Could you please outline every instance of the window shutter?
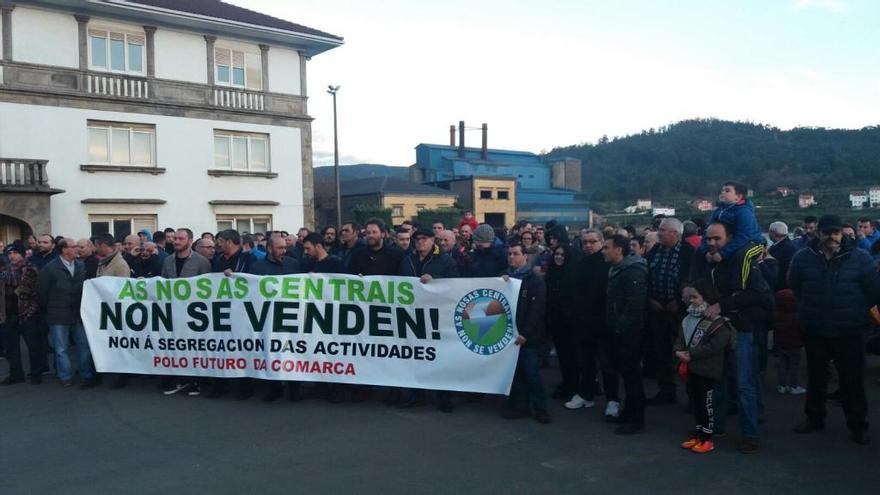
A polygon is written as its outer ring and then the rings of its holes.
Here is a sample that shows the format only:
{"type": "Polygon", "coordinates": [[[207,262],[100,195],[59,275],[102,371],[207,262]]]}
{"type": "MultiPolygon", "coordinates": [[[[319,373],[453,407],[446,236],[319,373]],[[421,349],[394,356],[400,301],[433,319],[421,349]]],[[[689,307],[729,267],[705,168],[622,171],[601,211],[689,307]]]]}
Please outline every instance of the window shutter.
{"type": "Polygon", "coordinates": [[[263,86],[262,81],[262,57],[258,54],[247,53],[245,56],[247,79],[247,89],[261,90],[263,86]]]}
{"type": "Polygon", "coordinates": [[[244,68],[245,64],[245,56],[243,52],[233,51],[232,54],[232,66],[236,68],[244,68]]]}
{"type": "Polygon", "coordinates": [[[216,49],[215,52],[215,62],[217,65],[221,65],[230,66],[230,51],[225,49],[216,49]]]}
{"type": "Polygon", "coordinates": [[[143,229],[149,229],[151,233],[155,232],[157,223],[156,218],[151,216],[152,217],[137,217],[133,218],[133,232],[138,232],[143,229]]]}

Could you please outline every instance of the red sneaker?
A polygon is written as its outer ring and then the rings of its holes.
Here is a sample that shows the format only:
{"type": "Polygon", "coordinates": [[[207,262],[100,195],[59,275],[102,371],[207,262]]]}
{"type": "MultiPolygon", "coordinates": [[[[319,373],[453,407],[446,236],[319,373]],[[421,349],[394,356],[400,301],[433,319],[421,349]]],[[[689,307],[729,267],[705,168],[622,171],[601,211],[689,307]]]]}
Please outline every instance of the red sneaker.
{"type": "Polygon", "coordinates": [[[680,444],[683,449],[691,450],[692,449],[700,443],[699,439],[695,437],[693,437],[680,444]]]}
{"type": "Polygon", "coordinates": [[[697,453],[707,453],[714,450],[714,446],[712,440],[708,440],[697,443],[691,450],[692,452],[697,453]]]}

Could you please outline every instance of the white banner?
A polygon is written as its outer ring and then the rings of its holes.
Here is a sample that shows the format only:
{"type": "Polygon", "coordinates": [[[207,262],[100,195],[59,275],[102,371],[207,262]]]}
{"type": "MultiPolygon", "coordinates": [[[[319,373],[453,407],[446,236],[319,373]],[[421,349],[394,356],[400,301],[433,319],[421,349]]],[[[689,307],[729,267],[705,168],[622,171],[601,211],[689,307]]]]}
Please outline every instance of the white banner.
{"type": "Polygon", "coordinates": [[[365,277],[331,274],[307,274],[267,276],[213,274],[186,279],[132,279],[105,277],[86,281],[80,311],[97,371],[102,372],[221,377],[249,377],[265,379],[331,382],[502,394],[509,394],[517,358],[515,316],[520,280],[495,278],[434,280],[426,284],[407,277],[365,277]]]}

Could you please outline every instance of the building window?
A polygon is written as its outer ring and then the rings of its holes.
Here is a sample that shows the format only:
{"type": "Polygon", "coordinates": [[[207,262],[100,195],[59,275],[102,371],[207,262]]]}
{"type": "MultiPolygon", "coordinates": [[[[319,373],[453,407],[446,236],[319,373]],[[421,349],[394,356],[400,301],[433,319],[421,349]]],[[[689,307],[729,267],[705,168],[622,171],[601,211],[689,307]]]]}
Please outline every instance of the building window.
{"type": "Polygon", "coordinates": [[[251,53],[219,47],[214,51],[215,61],[215,83],[219,85],[258,90],[262,90],[262,56],[258,53],[251,53]]]}
{"type": "Polygon", "coordinates": [[[226,215],[217,215],[217,227],[218,231],[230,229],[234,229],[241,233],[265,233],[271,230],[271,216],[226,215]]]}
{"type": "Polygon", "coordinates": [[[392,217],[402,217],[403,215],[403,205],[392,205],[392,217]]]}
{"type": "Polygon", "coordinates": [[[221,169],[260,171],[269,171],[269,136],[265,134],[242,133],[229,131],[221,131],[215,130],[214,134],[215,164],[216,168],[221,169]]]}
{"type": "Polygon", "coordinates": [[[492,199],[492,191],[490,190],[480,190],[480,199],[492,199]]]}
{"type": "Polygon", "coordinates": [[[417,212],[420,212],[426,209],[426,205],[424,204],[417,204],[416,207],[417,212]]]}
{"type": "Polygon", "coordinates": [[[94,236],[105,233],[109,233],[113,235],[116,240],[121,241],[127,236],[145,229],[155,232],[157,227],[157,219],[156,215],[90,215],[89,220],[91,227],[91,235],[94,236]]]}
{"type": "Polygon", "coordinates": [[[502,200],[508,200],[509,198],[509,191],[507,190],[498,190],[497,193],[497,199],[502,200]]]}
{"type": "Polygon", "coordinates": [[[89,163],[94,164],[145,166],[155,166],[155,126],[150,125],[109,122],[88,121],[88,143],[89,163]]]}
{"type": "Polygon", "coordinates": [[[145,71],[145,36],[141,34],[124,33],[94,29],[89,29],[89,46],[90,68],[95,70],[144,75],[145,71]]]}

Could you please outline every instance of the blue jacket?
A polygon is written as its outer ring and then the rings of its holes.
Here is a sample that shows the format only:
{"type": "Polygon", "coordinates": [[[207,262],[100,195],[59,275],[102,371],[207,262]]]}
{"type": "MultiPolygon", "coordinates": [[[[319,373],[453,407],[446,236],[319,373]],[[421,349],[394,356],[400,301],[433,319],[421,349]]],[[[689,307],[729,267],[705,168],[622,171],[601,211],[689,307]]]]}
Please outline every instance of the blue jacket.
{"type": "MultiPolygon", "coordinates": [[[[723,259],[728,259],[735,253],[750,243],[763,243],[763,238],[754,213],[754,207],[751,201],[747,200],[740,204],[726,205],[722,203],[716,203],[716,208],[710,218],[709,224],[720,222],[732,227],[734,238],[719,251],[723,259]]],[[[699,251],[704,254],[707,250],[707,240],[704,235],[699,251]]]]}
{"type": "Polygon", "coordinates": [[[872,245],[878,240],[880,240],[880,230],[875,230],[873,235],[869,237],[866,237],[858,242],[858,247],[866,251],[871,252],[872,245]]]}
{"type": "Polygon", "coordinates": [[[828,260],[820,249],[818,240],[814,240],[807,248],[796,253],[791,263],[789,278],[789,284],[798,301],[798,313],[805,333],[829,337],[863,335],[869,326],[868,310],[876,302],[880,287],[880,275],[872,268],[870,255],[862,249],[855,248],[853,241],[845,237],[838,254],[828,260]]]}

